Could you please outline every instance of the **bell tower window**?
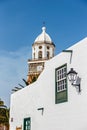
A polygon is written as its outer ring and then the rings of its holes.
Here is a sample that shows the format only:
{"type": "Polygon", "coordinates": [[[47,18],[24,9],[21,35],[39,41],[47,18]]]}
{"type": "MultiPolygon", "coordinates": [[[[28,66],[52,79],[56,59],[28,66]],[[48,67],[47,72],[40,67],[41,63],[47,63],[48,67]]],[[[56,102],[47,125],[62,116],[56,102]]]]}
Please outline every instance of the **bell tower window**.
{"type": "Polygon", "coordinates": [[[41,59],[42,57],[42,51],[39,51],[38,54],[38,58],[41,59]]]}
{"type": "Polygon", "coordinates": [[[47,45],[47,49],[50,49],[49,45],[48,47],[47,45]]]}
{"type": "Polygon", "coordinates": [[[42,49],[42,46],[39,46],[39,49],[42,49]]]}
{"type": "Polygon", "coordinates": [[[50,58],[50,54],[48,50],[47,52],[47,58],[49,59],[50,58]]]}
{"type": "Polygon", "coordinates": [[[34,54],[34,60],[35,58],[35,52],[34,54]]]}

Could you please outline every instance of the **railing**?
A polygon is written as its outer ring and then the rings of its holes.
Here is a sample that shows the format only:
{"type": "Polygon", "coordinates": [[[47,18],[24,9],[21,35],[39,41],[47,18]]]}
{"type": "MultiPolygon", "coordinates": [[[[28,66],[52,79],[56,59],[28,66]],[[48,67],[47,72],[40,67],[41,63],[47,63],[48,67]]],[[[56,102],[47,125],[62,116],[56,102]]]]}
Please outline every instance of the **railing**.
{"type": "MultiPolygon", "coordinates": [[[[38,61],[41,60],[39,61],[44,60],[48,60],[48,58],[39,58],[38,59],[36,58],[34,59],[28,59],[28,61],[38,61]]],[[[50,60],[52,57],[49,58],[50,60]]]]}

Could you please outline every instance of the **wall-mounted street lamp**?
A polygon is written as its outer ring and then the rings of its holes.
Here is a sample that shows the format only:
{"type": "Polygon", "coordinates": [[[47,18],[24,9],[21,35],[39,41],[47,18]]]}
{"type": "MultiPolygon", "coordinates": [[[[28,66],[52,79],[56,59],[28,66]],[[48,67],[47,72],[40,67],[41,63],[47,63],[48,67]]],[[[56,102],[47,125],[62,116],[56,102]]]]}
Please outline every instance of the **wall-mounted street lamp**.
{"type": "Polygon", "coordinates": [[[69,72],[67,74],[68,78],[71,83],[72,86],[73,84],[74,88],[75,86],[77,90],[80,94],[81,90],[81,85],[80,87],[81,78],[78,77],[80,76],[78,76],[76,71],[72,68],[71,68],[69,72]]]}

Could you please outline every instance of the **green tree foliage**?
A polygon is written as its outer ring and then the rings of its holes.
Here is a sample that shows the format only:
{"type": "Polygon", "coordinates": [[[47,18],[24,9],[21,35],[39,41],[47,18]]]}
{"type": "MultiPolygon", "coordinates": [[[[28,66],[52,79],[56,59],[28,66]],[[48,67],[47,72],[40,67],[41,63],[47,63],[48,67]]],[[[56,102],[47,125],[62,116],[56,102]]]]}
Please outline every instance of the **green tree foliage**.
{"type": "Polygon", "coordinates": [[[9,125],[9,109],[7,109],[6,105],[5,107],[3,100],[2,102],[0,98],[0,126],[1,124],[5,125],[9,125]]]}
{"type": "Polygon", "coordinates": [[[0,108],[0,124],[4,124],[8,125],[9,123],[9,110],[4,108],[0,108]]]}

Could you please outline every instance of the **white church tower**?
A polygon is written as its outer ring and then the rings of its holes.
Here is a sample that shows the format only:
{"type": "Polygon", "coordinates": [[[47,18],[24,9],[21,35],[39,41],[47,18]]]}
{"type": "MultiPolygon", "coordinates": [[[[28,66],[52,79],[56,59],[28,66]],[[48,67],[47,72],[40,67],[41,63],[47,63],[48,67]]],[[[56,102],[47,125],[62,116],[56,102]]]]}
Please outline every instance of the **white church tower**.
{"type": "Polygon", "coordinates": [[[37,37],[32,45],[32,59],[30,60],[28,60],[29,69],[27,81],[29,84],[35,81],[43,70],[44,69],[44,65],[45,61],[49,60],[50,59],[54,56],[54,53],[55,45],[50,37],[46,32],[46,27],[42,27],[42,33],[38,36],[37,37]]]}

